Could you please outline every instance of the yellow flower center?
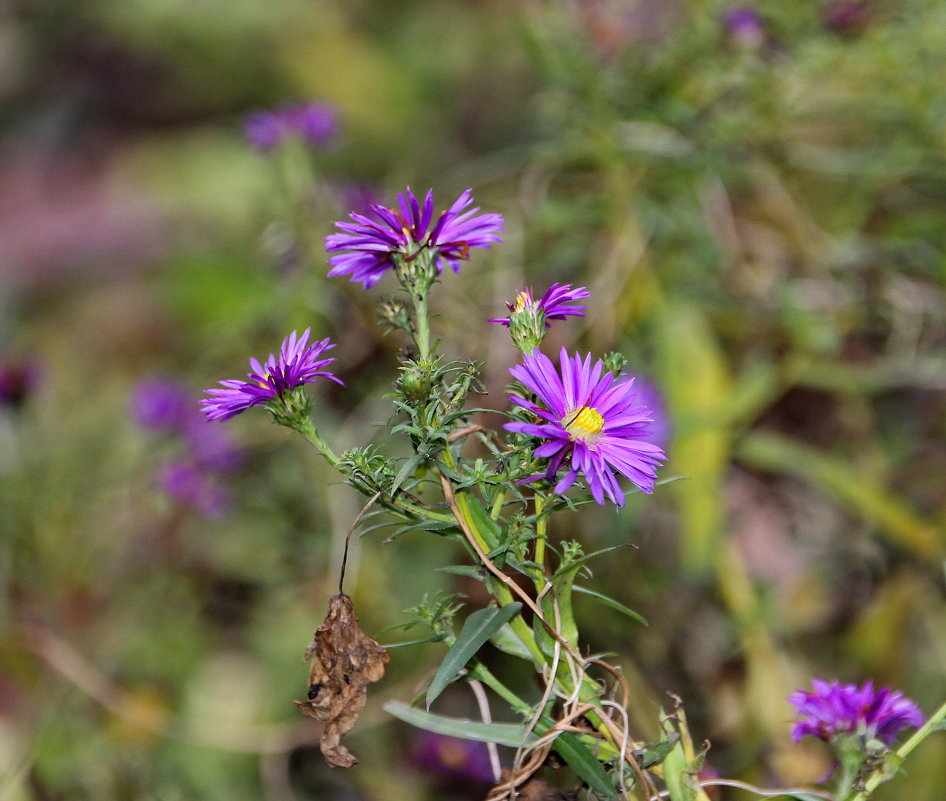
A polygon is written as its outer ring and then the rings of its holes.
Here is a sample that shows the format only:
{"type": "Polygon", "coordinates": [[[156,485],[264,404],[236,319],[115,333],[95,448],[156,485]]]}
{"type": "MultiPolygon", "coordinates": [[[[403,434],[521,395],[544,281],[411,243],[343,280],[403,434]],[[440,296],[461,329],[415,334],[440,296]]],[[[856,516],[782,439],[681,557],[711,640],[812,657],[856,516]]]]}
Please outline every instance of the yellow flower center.
{"type": "Polygon", "coordinates": [[[579,439],[585,442],[593,441],[602,430],[604,423],[602,415],[594,408],[585,406],[569,414],[562,422],[563,426],[573,439],[579,439]]]}
{"type": "Polygon", "coordinates": [[[517,313],[521,312],[526,308],[532,304],[532,298],[528,289],[524,289],[517,294],[515,304],[513,311],[517,313]]]}

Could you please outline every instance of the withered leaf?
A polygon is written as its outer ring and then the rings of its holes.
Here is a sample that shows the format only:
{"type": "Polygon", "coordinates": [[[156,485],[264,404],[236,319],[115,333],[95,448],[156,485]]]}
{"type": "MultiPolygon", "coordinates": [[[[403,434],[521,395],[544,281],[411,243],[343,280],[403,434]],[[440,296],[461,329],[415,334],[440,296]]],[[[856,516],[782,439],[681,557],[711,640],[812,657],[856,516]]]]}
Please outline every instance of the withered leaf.
{"type": "Polygon", "coordinates": [[[308,684],[307,700],[294,702],[304,714],[327,722],[320,741],[320,748],[328,764],[334,767],[352,767],[359,761],[341,742],[342,737],[351,731],[366,703],[367,685],[383,678],[390,654],[362,631],[349,596],[341,593],[331,598],[327,615],[305,652],[304,661],[311,661],[308,684]]]}

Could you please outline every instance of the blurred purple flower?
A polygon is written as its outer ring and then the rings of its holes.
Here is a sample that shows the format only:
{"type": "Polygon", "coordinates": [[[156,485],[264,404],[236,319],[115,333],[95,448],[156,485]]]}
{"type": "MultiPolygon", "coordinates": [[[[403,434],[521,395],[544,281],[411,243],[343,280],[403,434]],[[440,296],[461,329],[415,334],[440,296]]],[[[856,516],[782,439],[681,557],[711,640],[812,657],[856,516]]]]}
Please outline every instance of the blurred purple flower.
{"type": "Polygon", "coordinates": [[[12,360],[12,359],[0,365],[0,407],[20,408],[35,391],[39,383],[39,368],[34,361],[24,359],[12,360]]]}
{"type": "Polygon", "coordinates": [[[738,6],[729,8],[722,16],[723,24],[728,34],[737,44],[749,48],[757,47],[763,43],[765,38],[765,30],[763,21],[759,14],[752,8],[748,6],[738,6]]]}
{"type": "Polygon", "coordinates": [[[169,463],[159,472],[159,482],[163,490],[182,504],[192,507],[208,518],[220,518],[225,515],[229,502],[228,492],[212,481],[205,470],[193,462],[181,460],[169,463]]]}
{"type": "Polygon", "coordinates": [[[637,376],[634,385],[636,403],[650,410],[651,422],[649,426],[650,432],[642,438],[666,451],[672,435],[672,427],[666,405],[665,398],[657,383],[647,377],[637,376]]]}
{"type": "Polygon", "coordinates": [[[203,415],[196,411],[184,427],[183,433],[193,457],[199,466],[222,472],[228,472],[237,468],[243,462],[243,453],[234,446],[226,428],[214,425],[203,415]]]}
{"type": "Polygon", "coordinates": [[[254,358],[249,359],[252,371],[246,375],[249,381],[234,379],[219,382],[222,388],[212,388],[204,391],[211,396],[198,402],[209,420],[226,420],[251,407],[263,405],[306,383],[312,383],[320,377],[325,377],[339,384],[343,383],[331,373],[320,369],[335,360],[332,358],[320,358],[324,352],[334,347],[328,337],[319,342],[308,343],[311,329],[307,328],[300,338],[294,330],[282,343],[278,357],[271,354],[264,365],[254,358]]]}
{"type": "Polygon", "coordinates": [[[562,347],[558,372],[550,359],[538,351],[523,356],[524,363],[510,368],[510,373],[538,398],[544,406],[516,396],[510,396],[512,402],[530,411],[543,421],[538,423],[514,422],[505,424],[505,429],[549,440],[535,450],[535,457],[550,459],[546,473],[531,477],[528,481],[544,478],[552,482],[566,458],[568,472],[554,487],[554,493],[564,493],[581,472],[595,501],[604,505],[605,495],[618,506],[624,506],[625,497],[614,474],[619,473],[629,479],[643,492],[651,493],[654,487],[657,467],[665,458],[663,450],[647,440],[651,415],[649,410],[636,401],[633,378],[618,379],[605,369],[600,359],[592,365],[590,354],[583,359],[577,354],[570,356],[562,347]]]}
{"type": "Polygon", "coordinates": [[[367,214],[371,211],[371,207],[379,202],[379,198],[375,188],[366,184],[353,183],[343,186],[341,193],[343,207],[362,215],[367,214]]]}
{"type": "Polygon", "coordinates": [[[502,241],[498,234],[505,222],[500,214],[479,214],[479,208],[467,208],[473,203],[471,190],[466,190],[434,223],[434,205],[433,190],[428,191],[422,206],[408,186],[405,193],[398,193],[398,209],[393,209],[377,204],[372,205],[370,212],[375,218],[353,212],[349,216],[353,222],[339,222],[334,225],[343,233],[328,235],[324,241],[328,253],[340,253],[327,261],[332,267],[328,276],[350,275],[353,282],[361,282],[366,290],[374,285],[386,271],[396,267],[395,255],[411,261],[426,247],[432,252],[438,274],[442,271],[445,261],[455,272],[459,272],[459,261],[467,259],[471,248],[489,248],[492,243],[502,241]]]}
{"type": "Polygon", "coordinates": [[[866,25],[869,19],[871,10],[867,3],[862,0],[837,0],[828,4],[823,13],[823,23],[826,28],[834,33],[841,35],[853,35],[859,33],[866,25]]]}
{"type": "Polygon", "coordinates": [[[492,783],[494,779],[488,751],[484,743],[457,738],[425,731],[418,736],[412,754],[413,761],[420,767],[454,780],[492,783]]]}
{"type": "Polygon", "coordinates": [[[252,145],[262,151],[267,152],[279,146],[287,136],[298,136],[321,148],[328,147],[338,130],[335,108],[327,103],[313,102],[303,105],[293,105],[272,111],[262,110],[253,112],[244,119],[244,130],[252,145]]]}
{"type": "Polygon", "coordinates": [[[130,407],[131,416],[143,428],[151,430],[183,430],[187,420],[193,415],[192,401],[189,392],[180,383],[164,378],[151,378],[139,382],[133,390],[130,407]]]}
{"type": "MultiPolygon", "coordinates": [[[[583,287],[573,287],[569,284],[553,283],[538,301],[533,298],[531,288],[525,288],[518,293],[514,302],[505,303],[511,314],[519,313],[525,311],[534,314],[541,313],[545,320],[546,328],[550,327],[549,319],[563,320],[570,316],[577,316],[584,317],[587,306],[583,305],[574,305],[576,301],[590,297],[590,293],[583,287]]],[[[511,321],[510,317],[489,319],[489,321],[500,323],[508,327],[511,321]]]]}
{"type": "Polygon", "coordinates": [[[335,108],[327,103],[313,102],[302,106],[292,107],[284,112],[288,119],[291,130],[320,148],[325,148],[330,144],[338,130],[338,126],[335,108]]]}
{"type": "Polygon", "coordinates": [[[796,743],[808,734],[829,742],[839,735],[848,734],[862,735],[868,740],[876,738],[889,746],[901,731],[923,725],[924,716],[917,706],[900,692],[885,688],[874,691],[873,683],[869,681],[860,688],[853,684],[842,685],[837,681],[829,682],[819,679],[812,679],[813,692],[798,690],[787,698],[796,708],[796,718],[792,731],[792,738],[796,743]]]}
{"type": "Polygon", "coordinates": [[[280,112],[262,111],[256,111],[247,116],[244,121],[244,130],[252,145],[264,152],[274,149],[280,144],[288,131],[283,116],[280,112]]]}

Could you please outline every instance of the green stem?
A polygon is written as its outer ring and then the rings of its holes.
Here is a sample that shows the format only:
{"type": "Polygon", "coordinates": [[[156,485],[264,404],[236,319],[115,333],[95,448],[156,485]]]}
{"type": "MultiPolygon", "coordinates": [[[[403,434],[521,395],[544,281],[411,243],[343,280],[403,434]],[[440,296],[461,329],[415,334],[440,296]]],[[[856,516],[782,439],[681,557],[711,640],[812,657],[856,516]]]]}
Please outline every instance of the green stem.
{"type": "Polygon", "coordinates": [[[429,332],[429,318],[426,291],[422,292],[413,288],[410,292],[415,318],[415,340],[419,353],[419,361],[427,361],[430,355],[429,332]]]}
{"type": "Polygon", "coordinates": [[[543,576],[535,578],[535,585],[537,593],[541,593],[545,585],[544,576],[545,572],[545,549],[547,538],[547,518],[542,514],[544,506],[545,498],[537,490],[534,494],[534,501],[535,513],[537,518],[536,527],[536,538],[534,544],[534,561],[540,566],[543,576]]]}
{"type": "Polygon", "coordinates": [[[473,660],[470,665],[469,672],[470,677],[480,680],[489,687],[512,707],[514,711],[524,716],[532,716],[534,709],[502,683],[489,669],[478,660],[473,660]]]}
{"type": "MultiPolygon", "coordinates": [[[[923,725],[894,752],[899,764],[925,739],[933,732],[946,717],[946,702],[944,702],[923,725]]],[[[889,771],[882,765],[871,773],[865,782],[863,790],[851,797],[848,801],[867,801],[879,785],[891,777],[889,771]]]]}
{"type": "Polygon", "coordinates": [[[315,427],[311,419],[307,417],[296,422],[294,429],[305,439],[314,446],[332,467],[338,471],[340,460],[328,443],[324,440],[315,427]]]}
{"type": "Polygon", "coordinates": [[[498,518],[502,511],[502,508],[505,501],[505,496],[506,494],[504,490],[500,490],[496,494],[492,508],[489,516],[494,520],[498,518]]]}
{"type": "MultiPolygon", "coordinates": [[[[403,513],[418,518],[450,523],[455,522],[452,515],[434,511],[399,497],[393,498],[382,498],[378,499],[379,504],[392,511],[403,513]]],[[[329,464],[344,475],[346,474],[339,467],[340,459],[318,432],[311,420],[307,418],[297,423],[294,428],[302,437],[316,448],[329,464]]],[[[372,495],[373,491],[367,491],[366,495],[372,495]]]]}

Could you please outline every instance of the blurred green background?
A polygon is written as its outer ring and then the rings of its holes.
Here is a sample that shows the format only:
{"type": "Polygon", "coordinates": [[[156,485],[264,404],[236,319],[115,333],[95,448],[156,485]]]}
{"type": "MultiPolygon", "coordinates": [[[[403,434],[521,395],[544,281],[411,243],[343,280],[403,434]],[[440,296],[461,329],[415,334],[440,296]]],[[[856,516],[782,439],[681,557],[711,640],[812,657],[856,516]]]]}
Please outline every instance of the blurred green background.
{"type": "MultiPolygon", "coordinates": [[[[428,799],[484,797],[486,785],[464,782],[449,764],[429,769],[416,733],[382,713],[384,699],[409,700],[425,686],[444,651],[437,644],[397,650],[350,742],[363,764],[348,772],[328,770],[317,751],[318,725],[296,713],[308,672],[299,659],[333,592],[342,539],[363,501],[288,433],[249,413],[218,429],[241,462],[204,475],[204,494],[169,493],[168,470],[186,458],[188,443],[137,424],[132,409],[140,381],[170,377],[196,398],[219,379],[243,376],[248,356],[265,357],[293,327],[333,337],[343,389],[319,383],[315,418],[338,450],[371,438],[398,455],[382,430],[399,342],[375,326],[374,306],[385,291],[327,279],[321,240],[363,195],[390,204],[404,187],[436,190],[440,208],[471,186],[480,206],[507,217],[506,241],[443,279],[433,298],[446,353],[486,360],[487,405],[498,408],[515,353],[499,327],[486,324],[526,282],[540,292],[554,280],[589,286],[593,304],[586,320],[557,325],[547,344],[619,351],[663,389],[674,434],[665,476],[685,476],[621,511],[597,509],[555,522],[553,538],[577,537],[593,548],[631,541],[636,548],[595,566],[593,585],[648,617],[646,629],[590,602],[577,610],[587,648],[616,654],[632,685],[634,733],[652,738],[667,691],[683,697],[695,737],[713,742],[707,761],[718,774],[771,786],[816,782],[831,766],[821,743],[789,744],[787,693],[816,676],[894,685],[930,712],[946,695],[946,5],[938,0],[770,1],[739,7],[699,0],[495,0],[326,3],[315,0],[5,0],[0,6],[0,799],[428,799]],[[316,100],[336,105],[340,133],[327,149],[293,141],[274,153],[252,148],[241,127],[248,112],[316,100]]],[[[468,593],[472,607],[486,599],[439,568],[459,558],[451,545],[427,535],[384,544],[376,532],[358,545],[346,582],[367,631],[386,643],[414,638],[391,627],[430,589],[468,593]]],[[[929,740],[878,798],[940,801],[946,777],[946,738],[929,740]]],[[[474,700],[456,687],[440,711],[474,716],[474,700]]],[[[493,654],[525,695],[539,696],[530,676],[493,654]]]]}

